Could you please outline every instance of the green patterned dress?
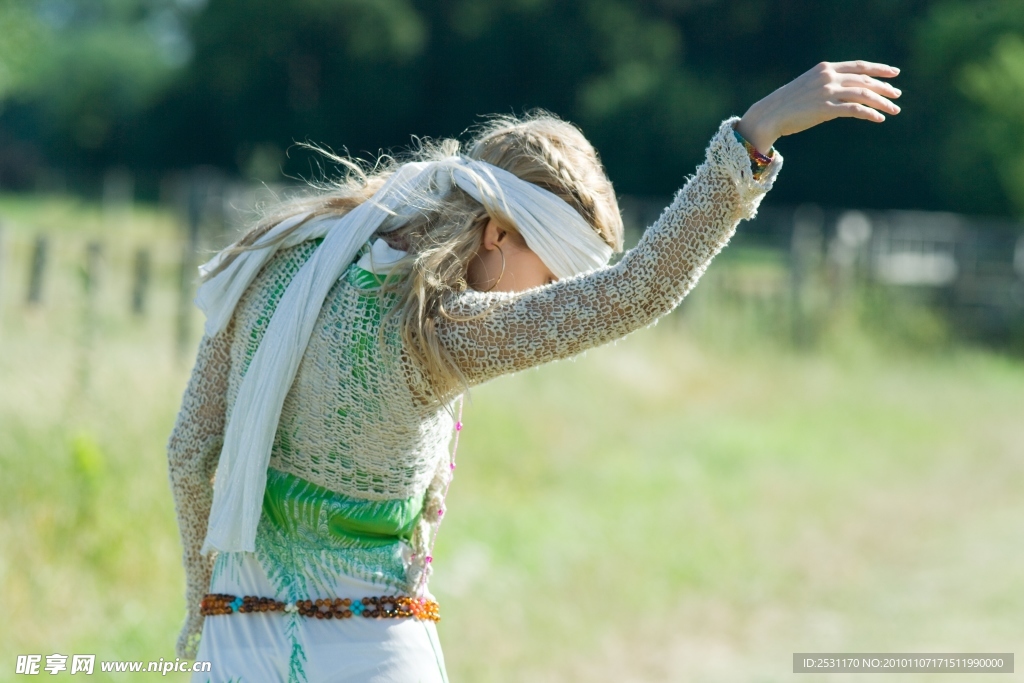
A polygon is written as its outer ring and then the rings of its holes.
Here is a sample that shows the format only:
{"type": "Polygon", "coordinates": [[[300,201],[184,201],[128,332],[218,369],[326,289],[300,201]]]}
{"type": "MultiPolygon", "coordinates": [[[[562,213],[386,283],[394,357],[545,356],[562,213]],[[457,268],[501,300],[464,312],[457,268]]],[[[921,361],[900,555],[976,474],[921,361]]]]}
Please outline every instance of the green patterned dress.
{"type": "MultiPolygon", "coordinates": [[[[221,553],[215,558],[210,593],[264,596],[291,603],[305,599],[394,595],[404,593],[411,537],[423,510],[423,498],[371,501],[347,496],[270,467],[254,552],[221,553]]],[[[289,611],[208,617],[205,621],[197,661],[212,661],[212,673],[195,674],[192,681],[289,681],[447,681],[443,658],[433,622],[414,619],[368,619],[318,620],[289,611]]],[[[369,291],[380,286],[379,277],[353,263],[345,275],[349,284],[369,291]]],[[[377,341],[368,335],[345,348],[357,370],[367,359],[369,346],[377,341]]],[[[364,310],[379,320],[385,300],[367,291],[364,310]]],[[[288,451],[287,430],[280,430],[275,447],[288,451]]],[[[310,253],[319,241],[310,242],[310,253]]]]}

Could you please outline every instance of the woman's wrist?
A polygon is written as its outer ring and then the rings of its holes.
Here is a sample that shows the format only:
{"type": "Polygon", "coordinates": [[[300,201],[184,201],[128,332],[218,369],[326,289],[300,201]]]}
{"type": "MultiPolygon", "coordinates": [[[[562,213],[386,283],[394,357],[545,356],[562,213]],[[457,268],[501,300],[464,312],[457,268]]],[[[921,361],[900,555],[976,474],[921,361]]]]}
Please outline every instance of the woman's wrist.
{"type": "Polygon", "coordinates": [[[734,127],[735,131],[756,148],[756,150],[765,156],[769,156],[775,142],[779,137],[771,128],[757,110],[755,103],[743,116],[734,127]]]}
{"type": "Polygon", "coordinates": [[[732,129],[733,134],[737,141],[743,146],[747,153],[750,160],[752,173],[755,181],[760,181],[765,172],[775,159],[776,153],[774,147],[769,148],[768,153],[763,153],[752,143],[744,137],[738,129],[738,125],[734,125],[732,129]]]}

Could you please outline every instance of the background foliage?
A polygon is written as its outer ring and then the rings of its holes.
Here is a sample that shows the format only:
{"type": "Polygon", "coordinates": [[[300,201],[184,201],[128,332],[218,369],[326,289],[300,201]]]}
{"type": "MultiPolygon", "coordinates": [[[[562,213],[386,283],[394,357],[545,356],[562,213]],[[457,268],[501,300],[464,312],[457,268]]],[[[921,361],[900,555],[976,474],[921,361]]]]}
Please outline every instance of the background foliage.
{"type": "Polygon", "coordinates": [[[694,168],[715,124],[822,60],[865,58],[900,65],[904,112],[882,127],[845,120],[781,142],[790,164],[772,200],[880,208],[916,208],[1014,216],[1024,212],[1024,128],[1024,5],[1017,0],[823,0],[813,3],[782,0],[77,0],[2,0],[0,18],[7,38],[0,47],[0,186],[16,189],[61,186],[89,190],[104,169],[118,165],[133,168],[140,193],[155,196],[162,174],[205,163],[251,179],[273,181],[282,174],[309,176],[310,159],[288,151],[295,141],[309,140],[361,155],[408,144],[410,135],[455,136],[483,115],[542,106],[578,123],[598,146],[621,193],[650,195],[670,194],[694,168]]]}
{"type": "MultiPolygon", "coordinates": [[[[779,143],[787,166],[768,202],[866,209],[926,209],[1022,217],[1024,207],[1024,3],[1017,0],[245,0],[0,0],[0,535],[0,681],[11,677],[17,654],[96,653],[99,660],[169,659],[184,615],[184,576],[164,452],[202,326],[191,300],[197,235],[221,231],[213,204],[254,203],[216,189],[217,170],[202,169],[179,198],[195,220],[129,198],[155,198],[176,172],[206,165],[243,180],[276,181],[314,171],[292,143],[307,140],[364,155],[410,143],[409,135],[457,135],[484,114],[545,107],[579,124],[598,147],[621,194],[668,195],[693,171],[716,124],[823,59],[869,58],[902,66],[903,113],[881,126],[842,120],[779,143]]],[[[467,402],[450,518],[439,537],[434,588],[444,608],[441,633],[452,681],[790,681],[793,651],[1000,652],[1022,643],[1024,549],[1018,541],[1024,478],[1024,365],[1013,356],[963,343],[965,325],[922,304],[937,292],[853,279],[865,262],[840,240],[842,211],[790,211],[766,205],[758,220],[786,226],[780,233],[748,222],[675,313],[618,345],[481,386],[467,402]]],[[[971,268],[958,291],[978,310],[979,292],[1024,302],[1024,281],[1004,253],[1013,242],[988,241],[999,271],[971,268]]],[[[635,202],[652,219],[663,202],[635,202]]],[[[882,228],[897,212],[881,211],[871,217],[882,228]]]]}

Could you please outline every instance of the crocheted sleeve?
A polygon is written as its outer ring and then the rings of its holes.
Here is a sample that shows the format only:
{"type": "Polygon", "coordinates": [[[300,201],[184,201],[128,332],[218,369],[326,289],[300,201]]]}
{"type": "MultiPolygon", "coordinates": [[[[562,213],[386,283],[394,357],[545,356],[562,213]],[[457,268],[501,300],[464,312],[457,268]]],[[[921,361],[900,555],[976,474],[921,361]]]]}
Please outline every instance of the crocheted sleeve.
{"type": "Polygon", "coordinates": [[[755,179],[748,153],[732,130],[739,117],[724,121],[706,149],[706,159],[640,241],[614,265],[518,293],[483,293],[470,290],[453,296],[446,308],[453,317],[465,317],[488,311],[485,315],[464,322],[440,316],[434,321],[439,339],[471,384],[574,355],[650,325],[675,308],[697,282],[715,255],[728,243],[740,220],[752,218],[782,165],[782,154],[775,153],[769,166],[755,179]]]}
{"type": "Polygon", "coordinates": [[[213,478],[222,444],[226,417],[226,397],[230,360],[231,324],[228,329],[214,337],[204,337],[200,344],[195,365],[175,425],[168,442],[169,475],[183,547],[183,561],[186,573],[186,590],[187,612],[186,620],[177,642],[177,657],[194,659],[201,633],[203,620],[199,605],[209,587],[212,568],[212,556],[203,557],[200,552],[207,528],[213,496],[213,478]]]}

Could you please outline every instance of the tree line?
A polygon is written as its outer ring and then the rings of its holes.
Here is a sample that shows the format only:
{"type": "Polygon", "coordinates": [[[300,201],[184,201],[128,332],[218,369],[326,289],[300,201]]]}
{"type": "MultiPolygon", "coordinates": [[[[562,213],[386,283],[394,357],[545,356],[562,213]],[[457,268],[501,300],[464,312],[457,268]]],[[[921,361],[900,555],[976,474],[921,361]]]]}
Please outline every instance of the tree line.
{"type": "Polygon", "coordinates": [[[436,137],[458,135],[486,114],[545,108],[578,124],[597,147],[619,192],[666,197],[693,171],[716,124],[822,60],[866,59],[900,65],[903,113],[879,127],[862,121],[838,121],[776,144],[788,161],[771,201],[871,208],[923,209],[1018,217],[1024,212],[1024,4],[1017,0],[699,0],[90,0],[0,0],[0,190],[27,190],[58,186],[89,193],[109,167],[131,168],[140,194],[155,197],[160,179],[172,171],[208,164],[246,179],[269,181],[317,176],[318,160],[294,144],[308,141],[363,157],[410,145],[410,135],[436,137]]]}

